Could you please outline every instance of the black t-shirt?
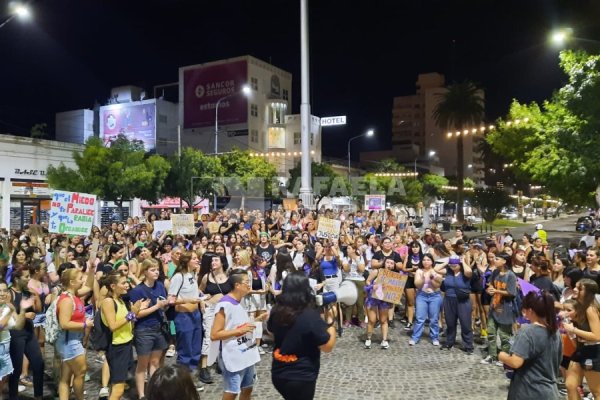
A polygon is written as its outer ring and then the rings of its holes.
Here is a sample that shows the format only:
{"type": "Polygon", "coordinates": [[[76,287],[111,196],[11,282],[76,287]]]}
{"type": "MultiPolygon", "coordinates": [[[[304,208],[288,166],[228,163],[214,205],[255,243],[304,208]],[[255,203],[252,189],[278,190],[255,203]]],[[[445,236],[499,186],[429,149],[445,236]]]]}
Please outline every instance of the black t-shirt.
{"type": "Polygon", "coordinates": [[[292,326],[282,327],[275,323],[272,314],[268,322],[268,330],[274,334],[274,348],[280,355],[293,355],[297,356],[297,361],[287,362],[277,361],[274,355],[272,366],[272,377],[275,378],[302,381],[316,381],[319,373],[320,365],[320,351],[319,347],[329,341],[330,335],[327,331],[327,325],[321,318],[316,309],[307,309],[298,315],[292,326]]]}
{"type": "MultiPolygon", "coordinates": [[[[375,252],[373,256],[373,259],[377,260],[382,261],[382,263],[385,258],[391,258],[394,260],[395,264],[397,263],[401,263],[402,261],[401,256],[395,251],[393,249],[390,255],[384,255],[383,251],[379,251],[375,252]]],[[[381,268],[383,268],[383,265],[381,265],[381,268]]]]}
{"type": "Polygon", "coordinates": [[[256,254],[261,257],[265,260],[267,261],[269,267],[273,265],[274,261],[273,257],[275,253],[275,247],[271,244],[267,244],[269,245],[265,248],[261,247],[260,243],[256,248],[256,254]]]}

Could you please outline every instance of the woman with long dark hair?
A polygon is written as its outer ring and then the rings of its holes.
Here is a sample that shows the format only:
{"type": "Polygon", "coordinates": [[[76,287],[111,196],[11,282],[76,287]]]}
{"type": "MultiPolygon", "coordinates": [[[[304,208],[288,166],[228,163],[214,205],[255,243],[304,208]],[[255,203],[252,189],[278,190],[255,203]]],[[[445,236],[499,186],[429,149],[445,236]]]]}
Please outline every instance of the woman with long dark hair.
{"type": "Polygon", "coordinates": [[[420,266],[423,255],[423,251],[420,242],[417,240],[413,240],[409,245],[409,251],[407,257],[405,257],[402,269],[404,273],[408,274],[408,276],[405,287],[406,303],[406,318],[407,322],[404,329],[408,331],[412,330],[413,326],[415,310],[416,293],[415,280],[415,273],[420,266]]]}
{"type": "Polygon", "coordinates": [[[498,360],[515,371],[510,384],[508,400],[525,399],[541,399],[556,400],[560,398],[556,381],[562,356],[562,342],[559,334],[553,296],[544,291],[539,293],[531,292],[524,298],[522,306],[522,313],[531,324],[523,324],[516,334],[509,352],[502,351],[498,355],[498,360]]]}
{"type": "Polygon", "coordinates": [[[570,336],[575,335],[577,342],[577,348],[571,359],[567,373],[566,384],[569,400],[579,399],[577,388],[584,376],[595,399],[600,397],[600,306],[595,297],[599,292],[598,283],[585,277],[577,282],[572,298],[576,300],[575,313],[571,317],[572,323],[563,323],[563,327],[570,336]]]}
{"type": "Polygon", "coordinates": [[[512,336],[512,326],[515,322],[516,318],[513,306],[513,301],[517,293],[517,279],[515,274],[510,270],[511,264],[511,257],[505,253],[501,253],[495,256],[494,261],[496,269],[492,274],[488,282],[486,291],[491,297],[490,311],[488,317],[488,356],[480,362],[484,364],[490,364],[503,365],[497,360],[498,350],[496,339],[496,333],[500,338],[502,351],[508,352],[510,348],[509,342],[512,336]]]}
{"type": "Polygon", "coordinates": [[[280,394],[286,399],[310,400],[314,397],[320,365],[320,351],[329,352],[333,349],[336,341],[336,332],[333,322],[334,318],[331,312],[327,313],[328,324],[322,320],[315,304],[315,298],[307,277],[301,271],[288,274],[283,283],[283,290],[277,299],[277,304],[273,307],[268,323],[268,328],[274,335],[274,345],[272,369],[272,382],[280,394]]]}

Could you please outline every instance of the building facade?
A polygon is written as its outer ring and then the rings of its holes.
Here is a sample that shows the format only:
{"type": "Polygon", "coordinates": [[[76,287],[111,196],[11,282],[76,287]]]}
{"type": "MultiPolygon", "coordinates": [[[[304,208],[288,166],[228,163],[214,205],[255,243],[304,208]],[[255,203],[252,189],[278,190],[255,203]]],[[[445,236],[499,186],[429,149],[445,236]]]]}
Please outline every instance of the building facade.
{"type": "MultiPolygon", "coordinates": [[[[179,112],[182,129],[182,145],[198,148],[208,154],[231,151],[235,147],[265,156],[275,165],[280,176],[288,176],[287,172],[299,160],[300,142],[299,116],[291,116],[292,77],[290,73],[251,56],[244,56],[179,68],[179,112]],[[247,96],[242,89],[246,84],[251,90],[247,96]]],[[[321,153],[320,125],[317,117],[312,117],[311,136],[311,151],[319,162],[321,153]]]]}
{"type": "MultiPolygon", "coordinates": [[[[392,117],[392,146],[390,150],[370,152],[362,152],[360,156],[361,166],[367,168],[374,162],[383,158],[394,158],[411,169],[430,170],[429,166],[435,166],[443,169],[446,176],[456,176],[457,162],[456,139],[448,138],[446,131],[437,126],[434,116],[434,111],[447,91],[444,75],[437,73],[419,74],[416,84],[416,91],[414,95],[401,96],[393,98],[392,117]],[[429,156],[434,152],[435,156],[429,156]]],[[[465,177],[474,177],[478,156],[474,149],[474,135],[467,135],[463,137],[464,149],[464,165],[465,177]]],[[[481,92],[482,98],[485,93],[481,92]]]]}
{"type": "Polygon", "coordinates": [[[20,229],[25,225],[47,222],[50,209],[51,191],[48,187],[46,175],[49,165],[57,167],[62,161],[67,167],[74,168],[73,151],[83,151],[82,145],[8,135],[0,135],[0,227],[11,230],[20,229]]]}

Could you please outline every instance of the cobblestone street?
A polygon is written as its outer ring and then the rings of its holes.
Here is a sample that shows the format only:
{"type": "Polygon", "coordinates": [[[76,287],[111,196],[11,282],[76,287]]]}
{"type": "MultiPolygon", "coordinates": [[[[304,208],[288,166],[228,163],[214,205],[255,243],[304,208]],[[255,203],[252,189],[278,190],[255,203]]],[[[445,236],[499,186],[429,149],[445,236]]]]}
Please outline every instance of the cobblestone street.
{"type": "MultiPolygon", "coordinates": [[[[389,339],[390,347],[387,351],[379,348],[380,336],[378,328],[374,333],[372,349],[367,350],[363,348],[364,330],[354,327],[345,330],[332,353],[321,355],[321,371],[317,385],[316,399],[324,400],[407,399],[419,398],[440,400],[445,399],[502,399],[506,397],[508,382],[499,367],[479,364],[481,358],[477,349],[474,355],[467,355],[458,348],[454,348],[450,352],[442,351],[426,340],[427,328],[421,341],[414,347],[409,346],[407,333],[400,328],[391,329],[389,339]]],[[[271,355],[266,353],[257,367],[259,381],[254,391],[254,399],[280,399],[270,380],[271,355]]],[[[101,364],[95,361],[95,352],[88,355],[91,380],[86,383],[87,399],[98,399],[101,364]]],[[[206,400],[216,400],[221,398],[222,384],[220,376],[213,371],[215,383],[206,386],[200,397],[206,400]]],[[[127,399],[137,399],[133,381],[130,381],[131,389],[126,393],[127,399]]],[[[46,385],[45,398],[51,398],[50,386],[46,385]]],[[[31,388],[21,395],[32,396],[31,388]]],[[[47,371],[51,362],[47,357],[47,371]]],[[[173,357],[166,362],[175,362],[173,357]]]]}

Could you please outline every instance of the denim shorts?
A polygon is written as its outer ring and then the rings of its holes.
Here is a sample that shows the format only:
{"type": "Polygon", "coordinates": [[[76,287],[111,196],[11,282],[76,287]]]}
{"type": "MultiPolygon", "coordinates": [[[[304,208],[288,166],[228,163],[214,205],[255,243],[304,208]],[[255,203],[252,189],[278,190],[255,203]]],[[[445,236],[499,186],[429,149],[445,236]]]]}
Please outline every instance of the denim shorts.
{"type": "Polygon", "coordinates": [[[168,343],[160,328],[160,324],[152,327],[147,327],[135,329],[134,334],[134,342],[137,355],[142,355],[142,356],[151,354],[153,352],[166,350],[168,346],[168,343]]]}
{"type": "Polygon", "coordinates": [[[239,394],[241,390],[255,385],[256,381],[256,374],[254,365],[248,367],[240,371],[235,372],[231,372],[226,369],[223,362],[221,354],[218,355],[218,364],[222,372],[224,388],[224,392],[228,393],[239,394]]]}
{"type": "Polygon", "coordinates": [[[55,343],[55,349],[59,355],[62,361],[66,361],[71,360],[85,353],[85,350],[82,344],[83,332],[61,331],[58,336],[55,343]]]}
{"type": "Polygon", "coordinates": [[[12,361],[10,355],[10,341],[5,343],[0,343],[0,380],[6,376],[13,373],[13,368],[12,361]]]}

